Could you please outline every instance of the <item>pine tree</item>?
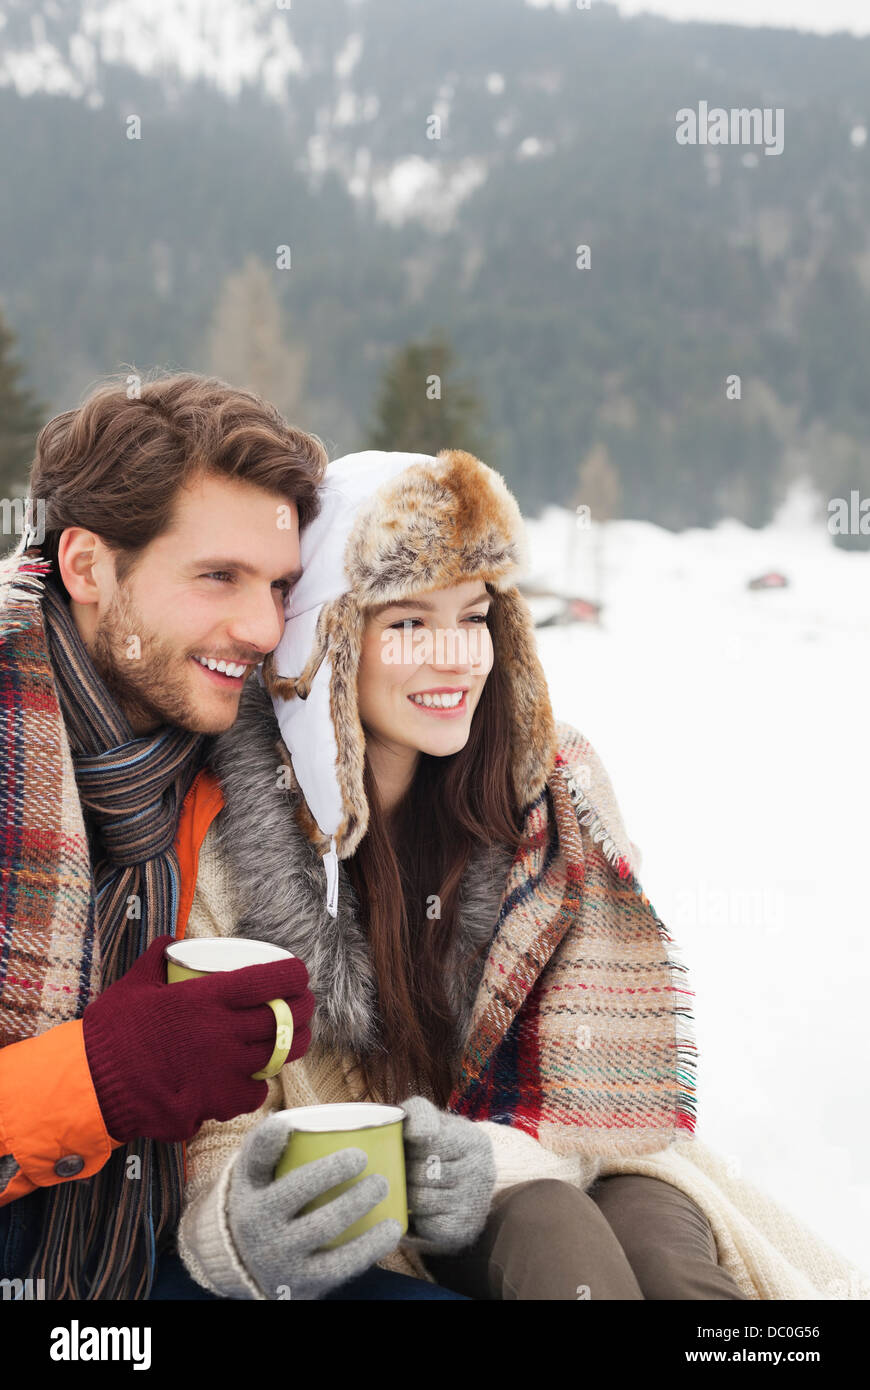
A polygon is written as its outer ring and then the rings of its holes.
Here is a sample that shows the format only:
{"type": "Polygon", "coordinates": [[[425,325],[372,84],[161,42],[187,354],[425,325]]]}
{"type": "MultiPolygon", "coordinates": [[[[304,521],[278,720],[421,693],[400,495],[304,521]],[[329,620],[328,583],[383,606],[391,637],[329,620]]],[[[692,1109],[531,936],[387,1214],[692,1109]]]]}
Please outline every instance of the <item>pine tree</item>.
{"type": "Polygon", "coordinates": [[[240,388],[253,391],[271,403],[292,423],[300,415],[308,358],[306,349],[291,347],[285,342],[281,307],[273,274],[256,256],[248,255],[240,271],[226,277],[210,325],[207,344],[209,371],[240,388]]]}
{"type": "Polygon", "coordinates": [[[375,406],[375,420],[362,447],[381,450],[414,452],[434,455],[444,448],[464,450],[491,464],[489,443],[481,432],[482,406],[469,385],[448,378],[454,363],[454,351],[440,335],[427,342],[410,343],[396,353],[384,373],[375,406]]]}
{"type": "Polygon", "coordinates": [[[0,494],[10,499],[26,496],[29,469],[33,459],[35,439],[45,420],[45,408],[29,389],[22,386],[20,381],[24,368],[14,357],[16,337],[0,313],[0,494]]]}

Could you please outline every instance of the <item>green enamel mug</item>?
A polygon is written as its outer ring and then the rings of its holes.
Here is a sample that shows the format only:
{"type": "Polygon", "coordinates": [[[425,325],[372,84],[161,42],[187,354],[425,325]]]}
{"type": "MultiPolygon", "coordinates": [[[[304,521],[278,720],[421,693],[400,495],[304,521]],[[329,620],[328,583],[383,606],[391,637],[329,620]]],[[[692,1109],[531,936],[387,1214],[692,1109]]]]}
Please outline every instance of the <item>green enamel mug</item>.
{"type": "Polygon", "coordinates": [[[293,1130],[275,1170],[275,1180],[303,1165],[348,1147],[362,1148],[369,1158],[363,1173],[331,1188],[308,1203],[299,1214],[305,1214],[328,1203],[370,1174],[380,1174],[388,1180],[389,1188],[387,1196],[344,1231],[323,1246],[324,1250],[337,1247],[370,1229],[384,1219],[392,1218],[398,1220],[403,1234],[408,1231],[408,1216],[403,1131],[404,1111],[401,1107],[364,1102],[350,1102],[290,1108],[282,1113],[292,1117],[293,1130]]]}
{"type": "MultiPolygon", "coordinates": [[[[171,943],[165,950],[168,983],[173,983],[221,971],[232,970],[294,957],[292,952],[271,943],[241,937],[198,937],[171,943]]],[[[264,1069],[253,1074],[253,1079],[262,1080],[276,1075],[286,1061],[293,1042],[294,1024],[291,1010],[285,999],[266,1000],[276,1019],[276,1045],[264,1069]]]]}

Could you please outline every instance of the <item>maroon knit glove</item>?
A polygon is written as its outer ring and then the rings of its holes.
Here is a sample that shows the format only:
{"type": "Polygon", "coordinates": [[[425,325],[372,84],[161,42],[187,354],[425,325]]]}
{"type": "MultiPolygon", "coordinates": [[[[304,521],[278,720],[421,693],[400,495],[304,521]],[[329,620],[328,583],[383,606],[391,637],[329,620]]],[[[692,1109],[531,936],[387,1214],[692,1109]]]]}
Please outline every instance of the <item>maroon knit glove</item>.
{"type": "Polygon", "coordinates": [[[155,939],[132,968],[84,1009],[83,1020],[86,1056],[108,1135],[122,1143],[140,1137],[170,1142],[190,1139],[206,1119],[227,1120],[260,1107],[269,1091],[265,1080],[253,1080],[253,1073],[264,1068],[276,1044],[276,1019],[265,1000],[285,998],[294,1018],[294,1037],[287,1061],[303,1056],[312,1040],[308,1025],[315,1008],[305,964],[298,958],[260,964],[168,984],[164,950],[175,938],[166,934],[155,939]]]}

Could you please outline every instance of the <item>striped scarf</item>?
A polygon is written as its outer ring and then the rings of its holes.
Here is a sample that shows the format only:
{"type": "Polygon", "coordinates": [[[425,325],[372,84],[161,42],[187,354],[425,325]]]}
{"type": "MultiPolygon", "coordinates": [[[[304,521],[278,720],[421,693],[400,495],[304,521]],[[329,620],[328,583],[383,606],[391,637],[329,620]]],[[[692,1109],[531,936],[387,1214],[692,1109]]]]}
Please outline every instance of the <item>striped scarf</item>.
{"type": "MultiPolygon", "coordinates": [[[[179,889],[179,868],[174,842],[181,805],[200,764],[204,736],[170,725],[138,738],[94,667],[60,590],[51,576],[46,576],[42,609],[56,692],[72,754],[75,778],[91,844],[101,990],[123,976],[156,936],[174,932],[179,889]]],[[[139,1139],[115,1149],[106,1164],[92,1178],[45,1188],[42,1239],[29,1273],[45,1279],[52,1298],[148,1298],[159,1254],[177,1227],[184,1189],[182,1145],[139,1139]]]]}

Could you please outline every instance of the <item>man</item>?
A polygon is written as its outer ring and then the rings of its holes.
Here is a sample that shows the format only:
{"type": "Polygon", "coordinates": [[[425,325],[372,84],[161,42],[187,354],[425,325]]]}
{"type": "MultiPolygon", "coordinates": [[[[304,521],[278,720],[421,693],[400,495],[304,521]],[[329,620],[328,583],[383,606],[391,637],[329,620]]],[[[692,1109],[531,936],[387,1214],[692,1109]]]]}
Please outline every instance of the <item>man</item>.
{"type": "Polygon", "coordinates": [[[299,575],[299,532],[319,511],[317,490],[328,457],[319,439],[292,428],[265,401],[213,379],[180,373],[147,383],[134,397],[110,382],[40,431],[30,478],[30,498],[45,509],[45,542],[40,548],[22,542],[0,565],[0,797],[3,814],[0,901],[0,1278],[46,1281],[29,1286],[48,1298],[147,1298],[170,1265],[185,1176],[184,1144],[207,1118],[226,1119],[255,1110],[266,1096],[266,1082],[252,1079],[275,1046],[275,1018],[265,1001],[286,997],[296,1024],[290,1061],[306,1052],[314,1004],[304,963],[295,958],[167,987],[163,952],[170,937],[182,934],[194,891],[198,846],[221,803],[206,767],[212,736],[233,725],[243,684],[283,634],[285,597],[299,575]]]}

